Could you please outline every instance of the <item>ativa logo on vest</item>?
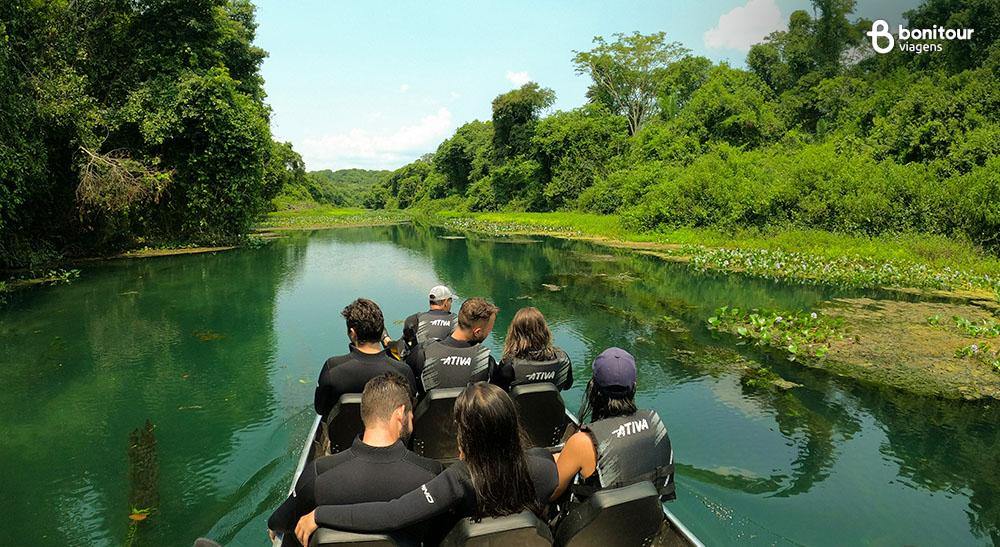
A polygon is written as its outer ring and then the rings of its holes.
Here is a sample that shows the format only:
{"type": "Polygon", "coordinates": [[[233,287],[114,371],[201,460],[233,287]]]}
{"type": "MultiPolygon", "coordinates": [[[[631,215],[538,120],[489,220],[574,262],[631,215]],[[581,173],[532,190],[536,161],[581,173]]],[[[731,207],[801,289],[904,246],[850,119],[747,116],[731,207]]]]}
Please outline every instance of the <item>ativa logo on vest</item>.
{"type": "Polygon", "coordinates": [[[442,359],[442,364],[446,365],[467,366],[471,366],[472,362],[472,357],[453,356],[449,356],[442,359]]]}
{"type": "Polygon", "coordinates": [[[947,28],[936,25],[928,29],[909,29],[899,24],[895,36],[889,31],[889,24],[884,20],[875,20],[872,25],[872,29],[866,33],[871,39],[872,48],[879,54],[885,54],[890,52],[898,45],[900,51],[918,54],[931,51],[942,51],[942,43],[906,43],[910,40],[970,40],[975,30],[969,28],[955,29],[947,28]]]}
{"type": "Polygon", "coordinates": [[[627,422],[623,424],[613,431],[612,432],[617,438],[621,438],[625,436],[634,434],[649,429],[649,425],[648,420],[642,418],[642,420],[627,422]]]}
{"type": "Polygon", "coordinates": [[[555,378],[555,371],[544,371],[538,372],[530,373],[526,375],[527,380],[534,381],[551,380],[555,378]]]}

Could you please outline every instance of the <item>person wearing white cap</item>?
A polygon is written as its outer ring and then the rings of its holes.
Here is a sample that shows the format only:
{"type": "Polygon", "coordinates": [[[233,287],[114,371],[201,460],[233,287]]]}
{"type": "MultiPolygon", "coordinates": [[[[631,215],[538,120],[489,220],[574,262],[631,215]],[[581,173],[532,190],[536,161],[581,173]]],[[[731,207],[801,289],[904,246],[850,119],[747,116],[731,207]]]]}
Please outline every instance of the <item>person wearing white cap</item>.
{"type": "Polygon", "coordinates": [[[441,340],[448,337],[452,332],[457,324],[457,315],[451,311],[454,295],[448,287],[443,285],[437,285],[429,290],[429,310],[411,315],[404,321],[402,338],[406,345],[407,350],[411,350],[416,346],[432,340],[441,340]]]}

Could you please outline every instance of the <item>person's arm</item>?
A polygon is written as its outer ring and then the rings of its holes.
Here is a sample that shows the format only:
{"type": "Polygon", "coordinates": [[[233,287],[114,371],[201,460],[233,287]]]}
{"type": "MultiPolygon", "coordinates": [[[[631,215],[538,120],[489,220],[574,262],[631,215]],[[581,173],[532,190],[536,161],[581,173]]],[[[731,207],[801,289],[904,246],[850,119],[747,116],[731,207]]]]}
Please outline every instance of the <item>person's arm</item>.
{"type": "Polygon", "coordinates": [[[417,315],[410,315],[404,322],[402,336],[408,347],[413,348],[416,344],[416,337],[415,333],[417,324],[417,315]]]}
{"type": "Polygon", "coordinates": [[[384,325],[381,336],[381,340],[383,347],[388,347],[392,340],[386,329],[384,325]]]}
{"type": "Polygon", "coordinates": [[[425,358],[425,353],[422,347],[418,346],[406,356],[406,363],[410,369],[415,379],[418,393],[422,393],[423,387],[420,380],[425,358]]]}
{"type": "Polygon", "coordinates": [[[573,374],[572,363],[567,353],[566,363],[567,371],[566,379],[562,386],[558,386],[560,390],[567,390],[571,388],[573,384],[573,374]]]}
{"type": "Polygon", "coordinates": [[[381,532],[401,529],[444,513],[457,503],[461,501],[466,494],[461,482],[460,473],[457,469],[451,468],[418,488],[394,500],[387,502],[374,502],[334,506],[324,505],[316,508],[314,518],[318,525],[342,530],[358,532],[381,532]]]}
{"type": "Polygon", "coordinates": [[[514,377],[514,372],[513,368],[509,363],[506,356],[504,356],[494,370],[494,372],[491,377],[491,383],[501,388],[505,391],[509,391],[514,377]]]}
{"type": "Polygon", "coordinates": [[[329,380],[329,369],[328,364],[324,364],[319,376],[315,390],[314,397],[314,408],[317,414],[325,416],[330,412],[336,402],[334,389],[329,380]]]}
{"type": "Polygon", "coordinates": [[[557,500],[572,483],[577,474],[588,470],[592,473],[596,465],[596,453],[590,436],[582,431],[572,435],[565,445],[562,451],[556,459],[559,479],[559,484],[550,498],[551,502],[557,500]]]}
{"type": "Polygon", "coordinates": [[[304,468],[295,485],[293,492],[272,514],[268,520],[268,529],[277,532],[289,533],[293,532],[300,517],[311,511],[316,505],[314,495],[314,488],[316,477],[315,463],[311,463],[304,468]]]}

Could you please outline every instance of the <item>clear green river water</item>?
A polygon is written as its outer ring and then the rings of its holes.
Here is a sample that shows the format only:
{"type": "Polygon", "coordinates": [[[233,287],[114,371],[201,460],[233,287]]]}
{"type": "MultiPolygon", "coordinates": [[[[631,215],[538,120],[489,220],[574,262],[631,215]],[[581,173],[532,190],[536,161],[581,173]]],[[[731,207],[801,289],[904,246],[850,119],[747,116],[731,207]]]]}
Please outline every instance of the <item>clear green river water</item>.
{"type": "Polygon", "coordinates": [[[159,505],[138,527],[135,545],[185,546],[201,535],[232,545],[266,545],[265,520],[285,495],[310,422],[314,382],[324,359],[348,349],[341,308],[360,295],[381,305],[391,333],[398,337],[402,318],[425,307],[427,288],[442,281],[463,297],[484,296],[502,307],[489,346],[499,351],[508,324],[519,306],[534,305],[545,313],[557,341],[573,359],[577,386],[566,394],[569,405],[578,407],[592,357],[610,345],[625,347],[638,358],[640,406],[655,408],[668,424],[678,464],[678,498],[669,508],[708,545],[987,545],[1000,543],[1000,405],[929,400],[840,378],[765,355],[705,330],[704,321],[719,305],[805,309],[845,291],[696,273],[655,258],[557,239],[501,240],[469,234],[466,240],[431,227],[397,226],[296,233],[262,248],[208,254],[88,264],[71,284],[21,291],[0,308],[0,423],[2,482],[0,544],[67,545],[124,545],[129,531],[129,433],[150,420],[155,426],[159,505]],[[732,365],[740,357],[761,361],[801,387],[784,392],[744,387],[732,365]],[[564,286],[552,292],[542,284],[564,286]]]}

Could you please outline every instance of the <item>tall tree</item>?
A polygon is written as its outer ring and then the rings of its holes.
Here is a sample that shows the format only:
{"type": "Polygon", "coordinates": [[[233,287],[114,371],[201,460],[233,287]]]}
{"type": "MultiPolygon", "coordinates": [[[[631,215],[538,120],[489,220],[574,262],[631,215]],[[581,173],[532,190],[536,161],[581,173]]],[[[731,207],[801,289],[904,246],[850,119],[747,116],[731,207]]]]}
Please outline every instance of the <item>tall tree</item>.
{"type": "Polygon", "coordinates": [[[628,121],[629,135],[635,134],[643,124],[658,112],[659,106],[657,99],[668,66],[687,55],[689,51],[677,42],[666,42],[666,34],[662,32],[645,35],[636,32],[629,35],[622,33],[613,34],[615,41],[610,43],[600,36],[594,37],[595,49],[583,52],[576,51],[573,61],[577,74],[587,74],[592,78],[593,84],[588,91],[588,97],[594,102],[602,102],[614,113],[624,115],[628,121]]]}
{"type": "Polygon", "coordinates": [[[498,163],[529,152],[535,125],[542,111],[551,106],[555,100],[554,90],[540,87],[536,82],[530,82],[517,89],[500,95],[493,100],[492,110],[494,154],[498,163]]]}

